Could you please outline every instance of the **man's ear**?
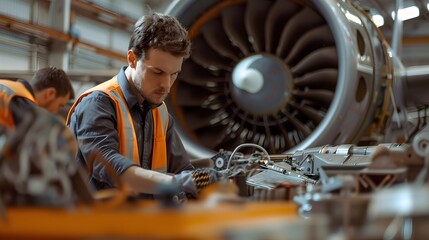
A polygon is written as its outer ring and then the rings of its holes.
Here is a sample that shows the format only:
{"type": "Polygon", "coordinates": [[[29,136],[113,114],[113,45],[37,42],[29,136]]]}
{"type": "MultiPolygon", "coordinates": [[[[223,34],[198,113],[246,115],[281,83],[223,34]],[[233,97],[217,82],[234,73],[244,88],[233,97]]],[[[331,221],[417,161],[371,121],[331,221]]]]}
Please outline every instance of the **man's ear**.
{"type": "Polygon", "coordinates": [[[136,56],[132,50],[128,50],[127,54],[127,58],[128,64],[131,68],[136,68],[137,64],[137,60],[136,56]]]}
{"type": "Polygon", "coordinates": [[[46,89],[45,90],[44,95],[45,99],[54,99],[56,96],[56,89],[54,87],[50,87],[46,89]]]}

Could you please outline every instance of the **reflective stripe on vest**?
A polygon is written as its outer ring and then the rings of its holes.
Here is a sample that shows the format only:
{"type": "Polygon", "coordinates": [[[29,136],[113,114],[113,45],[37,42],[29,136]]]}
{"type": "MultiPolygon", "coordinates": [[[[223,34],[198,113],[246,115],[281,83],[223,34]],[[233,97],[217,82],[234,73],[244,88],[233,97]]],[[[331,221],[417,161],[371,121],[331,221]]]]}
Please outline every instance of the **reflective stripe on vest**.
{"type": "Polygon", "coordinates": [[[167,155],[166,142],[166,138],[168,123],[168,117],[169,117],[168,113],[167,108],[164,101],[160,106],[152,110],[153,115],[154,131],[153,153],[151,169],[156,171],[165,173],[167,169],[167,155]],[[157,152],[157,156],[153,155],[157,152]]]}
{"type": "MultiPolygon", "coordinates": [[[[115,103],[118,123],[119,145],[119,152],[140,165],[137,143],[134,126],[126,101],[120,88],[116,76],[110,80],[96,86],[83,93],[72,106],[67,117],[67,124],[69,124],[70,118],[77,104],[81,101],[83,97],[94,91],[102,91],[108,95],[113,101],[115,103]]],[[[154,128],[154,138],[152,156],[152,165],[150,169],[161,172],[166,172],[167,168],[166,136],[168,124],[168,112],[164,102],[159,107],[152,109],[154,128]]]]}
{"type": "Polygon", "coordinates": [[[15,126],[13,116],[13,115],[9,108],[9,105],[13,97],[22,97],[27,99],[35,103],[37,103],[33,96],[28,90],[22,83],[9,80],[0,80],[0,125],[3,125],[14,130],[15,126]]]}

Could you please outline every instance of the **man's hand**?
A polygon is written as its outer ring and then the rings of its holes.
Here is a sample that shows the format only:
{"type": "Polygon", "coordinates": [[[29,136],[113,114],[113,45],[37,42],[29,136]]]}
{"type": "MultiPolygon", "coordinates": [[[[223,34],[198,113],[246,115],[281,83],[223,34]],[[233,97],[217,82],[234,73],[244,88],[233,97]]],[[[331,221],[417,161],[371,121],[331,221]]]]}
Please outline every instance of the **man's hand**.
{"type": "Polygon", "coordinates": [[[211,168],[199,168],[197,169],[184,171],[178,174],[174,175],[173,180],[178,186],[180,190],[190,195],[194,198],[198,198],[198,193],[205,187],[220,180],[222,176],[222,174],[215,170],[211,168]]]}

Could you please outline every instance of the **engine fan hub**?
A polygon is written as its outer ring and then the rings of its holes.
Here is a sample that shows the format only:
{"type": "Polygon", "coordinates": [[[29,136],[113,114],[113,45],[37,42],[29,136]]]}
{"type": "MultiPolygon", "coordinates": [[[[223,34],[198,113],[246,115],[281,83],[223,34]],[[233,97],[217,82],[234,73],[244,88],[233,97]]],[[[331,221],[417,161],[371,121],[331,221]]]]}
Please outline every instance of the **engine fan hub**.
{"type": "Polygon", "coordinates": [[[263,53],[250,56],[240,61],[233,69],[231,83],[231,94],[236,104],[246,112],[259,116],[271,114],[275,115],[286,107],[293,86],[291,72],[281,59],[273,55],[263,53]]]}

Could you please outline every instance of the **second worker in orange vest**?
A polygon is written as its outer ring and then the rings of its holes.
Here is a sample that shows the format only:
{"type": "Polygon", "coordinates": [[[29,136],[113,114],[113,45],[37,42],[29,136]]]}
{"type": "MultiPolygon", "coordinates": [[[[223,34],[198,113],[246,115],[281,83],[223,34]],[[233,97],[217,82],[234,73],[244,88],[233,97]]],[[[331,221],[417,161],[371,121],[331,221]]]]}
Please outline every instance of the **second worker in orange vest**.
{"type": "Polygon", "coordinates": [[[63,70],[53,67],[46,67],[37,71],[34,75],[30,83],[25,80],[6,80],[0,79],[0,125],[8,128],[9,129],[14,129],[25,120],[29,121],[28,113],[32,112],[35,106],[41,107],[52,113],[57,113],[60,108],[64,107],[69,100],[74,98],[74,90],[68,77],[63,70]]]}

